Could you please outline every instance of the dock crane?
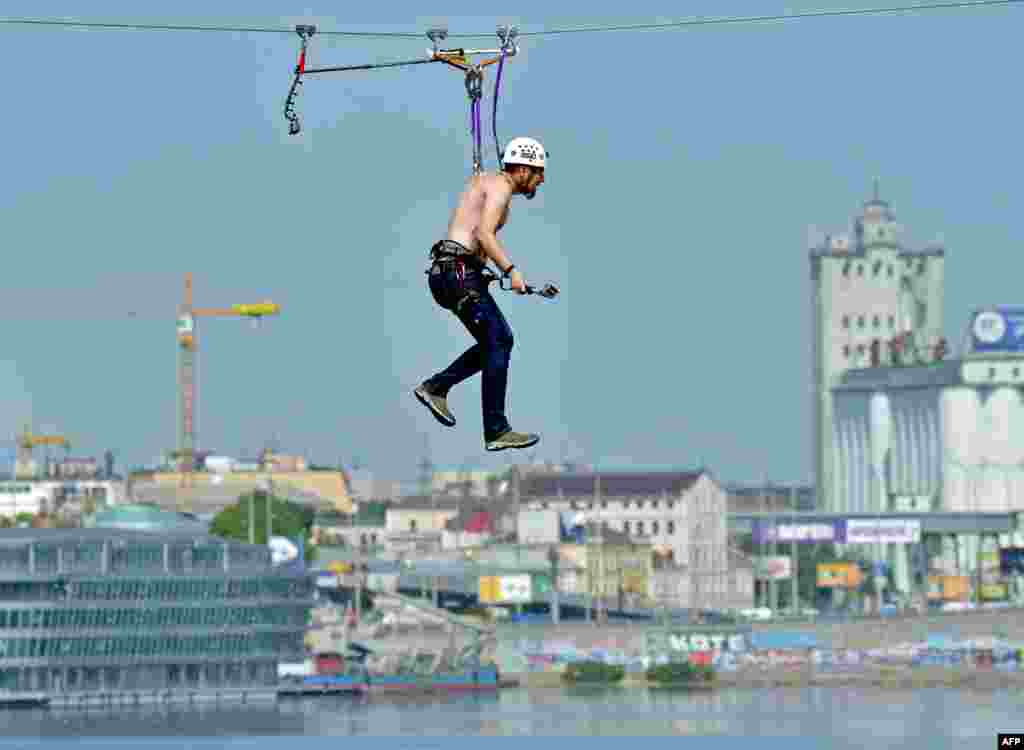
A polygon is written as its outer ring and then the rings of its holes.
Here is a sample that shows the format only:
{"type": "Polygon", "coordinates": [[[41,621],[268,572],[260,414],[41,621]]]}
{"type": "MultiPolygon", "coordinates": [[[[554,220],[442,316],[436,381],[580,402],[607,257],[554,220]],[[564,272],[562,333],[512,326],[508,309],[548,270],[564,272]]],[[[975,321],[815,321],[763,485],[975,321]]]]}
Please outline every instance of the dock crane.
{"type": "Polygon", "coordinates": [[[250,319],[256,326],[264,317],[280,315],[281,305],[268,301],[249,304],[237,304],[224,308],[193,308],[193,286],[191,273],[186,273],[184,280],[184,294],[177,321],[179,401],[179,433],[177,450],[172,454],[178,463],[181,474],[181,487],[192,486],[196,446],[196,431],[195,427],[196,397],[195,368],[198,351],[198,337],[197,322],[199,318],[228,317],[250,319]]]}

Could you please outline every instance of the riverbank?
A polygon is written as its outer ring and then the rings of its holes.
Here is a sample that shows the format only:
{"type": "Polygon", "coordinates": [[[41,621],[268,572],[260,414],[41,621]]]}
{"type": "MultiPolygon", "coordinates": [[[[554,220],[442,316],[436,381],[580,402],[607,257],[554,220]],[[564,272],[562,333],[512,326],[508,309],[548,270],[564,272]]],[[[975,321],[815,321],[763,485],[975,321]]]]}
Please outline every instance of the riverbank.
{"type": "MultiPolygon", "coordinates": [[[[847,671],[828,671],[808,669],[766,669],[716,673],[711,689],[738,688],[760,689],[818,687],[850,687],[882,689],[956,688],[968,690],[1024,690],[1024,673],[949,667],[923,667],[869,666],[847,671]]],[[[518,674],[502,675],[529,689],[570,687],[556,670],[518,674]]],[[[615,687],[626,689],[643,689],[663,686],[648,682],[643,672],[629,672],[615,687]]],[[[692,687],[682,686],[678,689],[708,690],[708,684],[699,684],[692,687]]]]}

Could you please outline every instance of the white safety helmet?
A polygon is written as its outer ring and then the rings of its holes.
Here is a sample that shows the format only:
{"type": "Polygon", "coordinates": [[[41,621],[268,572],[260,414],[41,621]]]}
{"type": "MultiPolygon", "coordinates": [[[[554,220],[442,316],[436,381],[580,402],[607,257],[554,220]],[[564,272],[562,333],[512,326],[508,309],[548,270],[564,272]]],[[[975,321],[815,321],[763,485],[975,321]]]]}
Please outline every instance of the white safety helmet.
{"type": "Polygon", "coordinates": [[[542,144],[533,138],[525,137],[518,137],[513,139],[507,144],[502,161],[504,165],[513,164],[521,164],[540,168],[544,168],[547,154],[542,144]]]}

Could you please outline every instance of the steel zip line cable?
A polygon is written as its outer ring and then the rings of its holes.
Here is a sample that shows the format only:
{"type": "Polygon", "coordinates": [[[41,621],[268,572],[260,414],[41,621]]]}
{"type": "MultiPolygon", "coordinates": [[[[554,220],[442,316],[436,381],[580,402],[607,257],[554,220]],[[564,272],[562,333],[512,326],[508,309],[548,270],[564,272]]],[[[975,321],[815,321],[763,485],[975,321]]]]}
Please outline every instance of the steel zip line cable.
{"type": "MultiPolygon", "coordinates": [[[[908,5],[826,10],[817,10],[771,15],[697,18],[666,22],[556,28],[520,32],[519,37],[539,37],[571,34],[640,31],[675,30],[703,26],[736,25],[792,21],[818,18],[909,14],[926,11],[986,8],[1021,4],[1024,0],[956,0],[949,2],[936,2],[908,5]]],[[[294,34],[294,28],[200,25],[150,24],[123,22],[92,22],[61,19],[19,18],[0,18],[0,25],[18,25],[115,30],[290,34],[294,34]]],[[[421,39],[423,35],[418,32],[354,31],[317,31],[318,35],[327,36],[374,39],[421,39]]],[[[452,33],[447,38],[476,39],[493,37],[491,33],[452,33]]]]}

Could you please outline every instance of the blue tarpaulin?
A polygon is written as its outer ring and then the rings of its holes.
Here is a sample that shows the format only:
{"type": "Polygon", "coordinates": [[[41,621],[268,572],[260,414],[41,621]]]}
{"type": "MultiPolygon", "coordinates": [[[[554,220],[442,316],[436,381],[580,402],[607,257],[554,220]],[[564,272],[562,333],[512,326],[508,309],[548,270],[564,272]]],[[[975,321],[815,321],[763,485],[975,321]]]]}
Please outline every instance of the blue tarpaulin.
{"type": "Polygon", "coordinates": [[[816,636],[812,633],[793,631],[755,631],[750,634],[752,648],[756,650],[773,650],[806,649],[819,647],[816,636]]]}

